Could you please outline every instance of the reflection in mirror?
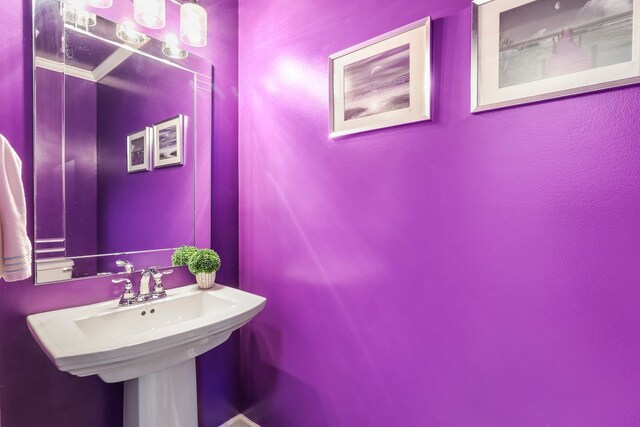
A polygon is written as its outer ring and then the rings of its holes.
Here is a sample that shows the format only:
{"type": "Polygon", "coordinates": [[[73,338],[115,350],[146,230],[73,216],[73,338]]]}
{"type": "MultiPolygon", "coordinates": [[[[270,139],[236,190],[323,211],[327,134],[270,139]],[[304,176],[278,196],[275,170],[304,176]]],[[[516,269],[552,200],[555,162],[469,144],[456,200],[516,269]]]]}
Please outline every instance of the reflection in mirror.
{"type": "Polygon", "coordinates": [[[124,255],[140,268],[156,265],[169,265],[171,249],[185,244],[196,245],[196,163],[202,147],[210,142],[211,90],[211,65],[195,55],[79,9],[68,10],[68,6],[55,0],[38,0],[34,11],[35,87],[35,218],[37,282],[43,283],[119,272],[114,259],[124,255]]]}

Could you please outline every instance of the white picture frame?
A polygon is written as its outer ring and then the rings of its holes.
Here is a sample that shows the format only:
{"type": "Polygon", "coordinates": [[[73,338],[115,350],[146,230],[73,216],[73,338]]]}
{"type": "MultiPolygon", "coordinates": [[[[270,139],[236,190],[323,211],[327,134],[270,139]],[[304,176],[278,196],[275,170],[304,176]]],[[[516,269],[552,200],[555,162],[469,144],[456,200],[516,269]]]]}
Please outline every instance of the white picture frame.
{"type": "Polygon", "coordinates": [[[154,156],[154,168],[159,168],[184,165],[184,120],[182,114],[167,120],[153,126],[154,156]]]}
{"type": "Polygon", "coordinates": [[[639,83],[640,79],[640,0],[620,0],[616,2],[591,2],[584,0],[584,5],[553,0],[472,0],[471,112],[479,112],[639,83]]]}
{"type": "Polygon", "coordinates": [[[148,171],[150,170],[150,154],[149,156],[151,131],[148,127],[143,130],[127,135],[127,172],[132,173],[148,171]]]}
{"type": "Polygon", "coordinates": [[[428,17],[421,20],[329,56],[330,95],[330,137],[334,138],[377,129],[430,120],[431,114],[431,19],[428,17]]]}

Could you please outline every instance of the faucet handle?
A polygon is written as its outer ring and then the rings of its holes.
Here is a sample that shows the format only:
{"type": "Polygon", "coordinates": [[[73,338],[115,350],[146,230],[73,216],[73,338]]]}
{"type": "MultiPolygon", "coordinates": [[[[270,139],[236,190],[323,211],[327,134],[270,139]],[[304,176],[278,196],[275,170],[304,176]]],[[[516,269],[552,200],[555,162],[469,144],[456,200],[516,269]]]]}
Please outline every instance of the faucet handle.
{"type": "Polygon", "coordinates": [[[173,273],[173,269],[166,270],[162,271],[159,270],[159,267],[152,267],[150,270],[155,282],[154,289],[152,293],[152,299],[158,299],[165,298],[167,295],[162,283],[162,277],[169,274],[173,273]]]}
{"type": "Polygon", "coordinates": [[[166,275],[171,274],[173,273],[173,269],[164,270],[160,270],[160,267],[151,267],[150,270],[155,280],[161,280],[162,276],[166,275]]]}
{"type": "Polygon", "coordinates": [[[126,260],[118,260],[117,259],[116,264],[118,267],[124,267],[125,271],[125,273],[130,274],[134,272],[134,265],[128,261],[126,260]]]}
{"type": "Polygon", "coordinates": [[[136,296],[134,292],[131,280],[124,278],[118,279],[112,279],[112,283],[125,283],[125,287],[120,299],[118,306],[128,306],[136,303],[136,296]]]}

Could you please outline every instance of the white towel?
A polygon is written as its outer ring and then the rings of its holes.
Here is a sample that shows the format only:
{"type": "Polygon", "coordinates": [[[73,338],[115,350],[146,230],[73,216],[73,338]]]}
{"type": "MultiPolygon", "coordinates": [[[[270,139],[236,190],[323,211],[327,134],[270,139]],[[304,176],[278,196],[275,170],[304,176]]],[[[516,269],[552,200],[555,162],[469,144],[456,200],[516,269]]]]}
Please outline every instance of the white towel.
{"type": "Polygon", "coordinates": [[[21,177],[22,171],[22,163],[19,157],[4,137],[0,134],[0,277],[8,282],[23,280],[31,276],[32,272],[32,246],[27,234],[27,217],[25,193],[21,177]]]}

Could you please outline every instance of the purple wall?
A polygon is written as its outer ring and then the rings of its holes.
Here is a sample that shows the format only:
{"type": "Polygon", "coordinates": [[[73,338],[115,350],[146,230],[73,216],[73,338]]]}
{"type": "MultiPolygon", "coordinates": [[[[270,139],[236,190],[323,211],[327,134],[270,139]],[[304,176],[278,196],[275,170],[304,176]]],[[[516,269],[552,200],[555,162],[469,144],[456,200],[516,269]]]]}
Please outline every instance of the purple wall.
{"type": "Polygon", "coordinates": [[[248,416],[265,427],[315,426],[640,426],[640,309],[640,220],[639,86],[474,115],[469,114],[470,0],[381,1],[272,1],[240,2],[240,231],[242,288],[269,298],[267,309],[242,332],[248,416]],[[384,130],[333,141],[328,139],[328,55],[429,15],[434,18],[433,45],[435,119],[431,122],[384,130]]]}
{"type": "Polygon", "coordinates": [[[133,55],[99,82],[97,90],[98,132],[98,252],[102,254],[176,247],[186,244],[193,245],[195,241],[194,212],[195,145],[194,120],[194,78],[193,73],[163,64],[141,55],[133,55]],[[127,173],[127,135],[174,117],[184,115],[184,165],[157,169],[153,167],[153,155],[150,156],[150,170],[146,172],[127,173]]]}
{"type": "MultiPolygon", "coordinates": [[[[28,331],[25,318],[28,314],[59,308],[90,303],[117,297],[120,290],[107,279],[93,279],[64,284],[34,287],[32,279],[16,283],[6,283],[0,279],[0,425],[5,426],[96,426],[113,427],[121,424],[122,386],[118,384],[105,384],[98,377],[79,378],[58,371],[39,348],[28,331]]],[[[213,185],[214,245],[224,245],[223,258],[226,264],[220,276],[224,284],[237,284],[237,217],[233,213],[237,195],[237,1],[222,0],[209,3],[210,28],[209,45],[198,52],[211,60],[216,68],[216,82],[214,106],[214,180],[213,185]],[[216,216],[220,210],[226,213],[216,216]]],[[[24,162],[23,175],[27,192],[27,200],[31,212],[33,195],[32,104],[32,88],[30,26],[30,5],[26,2],[12,1],[2,6],[0,27],[7,29],[4,41],[5,51],[0,60],[0,132],[9,139],[24,162]]],[[[238,389],[235,384],[237,369],[237,335],[231,340],[198,360],[200,426],[216,426],[236,413],[238,389]]],[[[194,278],[181,269],[167,278],[168,288],[191,282],[194,278]]],[[[131,3],[126,0],[116,0],[110,13],[131,16],[131,3]]],[[[176,7],[168,2],[170,26],[165,31],[176,32],[176,7]]]]}

